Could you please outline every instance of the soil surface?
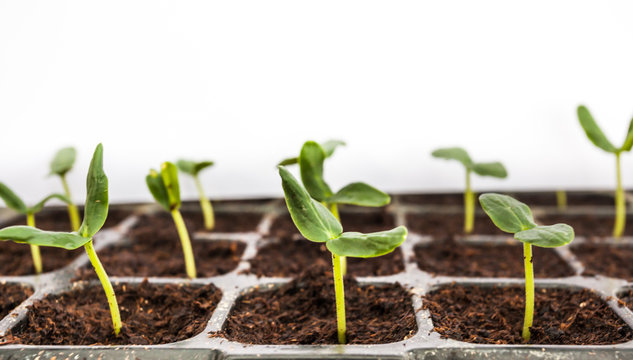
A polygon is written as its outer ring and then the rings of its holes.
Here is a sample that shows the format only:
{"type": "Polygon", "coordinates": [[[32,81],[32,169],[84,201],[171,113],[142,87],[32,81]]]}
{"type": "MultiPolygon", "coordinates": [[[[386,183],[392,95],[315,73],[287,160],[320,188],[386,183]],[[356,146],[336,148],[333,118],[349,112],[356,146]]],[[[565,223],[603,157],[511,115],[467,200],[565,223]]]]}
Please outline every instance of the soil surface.
{"type": "MultiPolygon", "coordinates": [[[[29,245],[23,244],[19,244],[8,241],[0,242],[0,276],[14,276],[31,275],[35,274],[30,247],[29,245]]],[[[59,248],[47,247],[40,247],[43,266],[43,271],[46,272],[57,270],[67,265],[79,256],[86,252],[81,248],[71,251],[59,248]]]]}
{"type": "MultiPolygon", "coordinates": [[[[341,210],[340,215],[344,231],[348,232],[352,231],[366,233],[376,232],[390,230],[396,227],[394,217],[383,208],[374,211],[358,213],[341,210]]],[[[294,234],[300,234],[288,213],[284,213],[275,218],[272,224],[269,232],[271,236],[278,238],[284,238],[294,234]]]]}
{"type": "MultiPolygon", "coordinates": [[[[98,251],[98,255],[109,275],[114,276],[159,276],[186,277],[185,267],[182,246],[173,221],[166,219],[162,221],[153,216],[152,217],[144,215],[139,223],[131,230],[129,235],[130,243],[106,248],[98,251]]],[[[245,243],[234,241],[223,241],[217,240],[207,241],[191,239],[198,277],[208,277],[228,273],[237,267],[245,247],[245,243]]],[[[79,279],[97,278],[91,266],[88,264],[79,271],[79,279]]]]}
{"type": "MultiPolygon", "coordinates": [[[[250,260],[251,267],[249,272],[259,276],[282,277],[292,277],[299,274],[312,264],[320,264],[324,266],[331,266],[331,254],[323,243],[315,243],[304,239],[294,240],[287,238],[283,238],[260,247],[255,257],[250,260]]],[[[382,276],[395,274],[405,270],[402,251],[398,248],[386,255],[374,258],[347,258],[348,268],[348,273],[353,276],[382,276]]]]}
{"type": "Polygon", "coordinates": [[[201,286],[179,285],[154,285],[144,282],[139,285],[120,284],[115,287],[123,324],[122,332],[117,338],[112,331],[112,324],[107,301],[102,289],[99,285],[51,296],[35,301],[28,314],[24,325],[17,328],[3,340],[9,343],[44,345],[135,344],[140,345],[171,343],[189,338],[203,331],[211,315],[221,298],[221,291],[212,285],[201,286]]]}
{"type": "MultiPolygon", "coordinates": [[[[573,227],[576,236],[584,236],[589,238],[598,237],[612,237],[615,215],[605,216],[588,215],[550,215],[537,217],[538,222],[542,224],[549,225],[559,223],[564,223],[573,227]]],[[[623,235],[628,236],[633,236],[633,215],[628,215],[626,222],[630,226],[626,226],[623,235]]]]}
{"type": "MultiPolygon", "coordinates": [[[[437,239],[446,239],[456,235],[463,234],[464,218],[464,214],[440,214],[436,213],[424,214],[410,214],[406,216],[407,222],[407,227],[410,232],[414,232],[423,235],[430,235],[437,239]]],[[[492,222],[488,216],[484,214],[475,214],[473,235],[506,235],[512,238],[512,235],[505,233],[497,228],[492,222]]]]}
{"type": "MultiPolygon", "coordinates": [[[[251,213],[247,212],[233,213],[216,212],[214,215],[215,219],[215,226],[212,232],[250,232],[255,231],[263,216],[259,213],[251,213]]],[[[174,222],[171,214],[164,212],[159,212],[154,214],[146,214],[141,216],[136,226],[152,227],[162,228],[167,225],[174,226],[174,222]]],[[[206,231],[204,227],[204,220],[201,211],[180,210],[185,222],[191,238],[195,232],[206,231]]]]}
{"type": "Polygon", "coordinates": [[[629,309],[633,310],[633,289],[631,289],[624,291],[617,295],[620,299],[620,305],[626,305],[629,309]]]}
{"type": "MultiPolygon", "coordinates": [[[[65,208],[59,208],[57,209],[45,210],[35,215],[36,227],[44,230],[53,231],[62,231],[67,232],[72,231],[68,213],[65,208]]],[[[117,209],[110,209],[105,223],[103,227],[104,229],[110,227],[116,226],[132,214],[133,211],[117,209]]],[[[20,216],[18,221],[6,225],[8,226],[17,225],[26,225],[26,217],[20,216]]],[[[83,209],[79,209],[81,218],[83,220],[83,209]]]]}
{"type": "Polygon", "coordinates": [[[585,267],[583,274],[587,276],[601,275],[633,281],[633,246],[629,245],[619,245],[592,243],[575,244],[570,248],[576,257],[585,267]]]}
{"type": "MultiPolygon", "coordinates": [[[[300,275],[297,279],[274,290],[252,292],[238,299],[236,304],[229,315],[222,331],[210,336],[222,336],[234,341],[251,344],[337,344],[336,315],[332,274],[328,267],[313,266],[300,275]]],[[[345,282],[347,333],[348,344],[371,344],[396,342],[412,336],[416,330],[416,322],[409,292],[398,284],[360,286],[354,280],[347,278],[345,282]]]]}
{"type": "MultiPolygon", "coordinates": [[[[463,205],[463,193],[437,193],[435,194],[404,194],[399,196],[400,202],[404,204],[423,205],[449,205],[456,206],[463,205]]],[[[614,197],[607,194],[590,194],[579,192],[567,192],[567,202],[568,206],[588,206],[593,205],[606,206],[610,206],[614,205],[614,197]]],[[[557,206],[556,192],[516,192],[509,194],[518,200],[532,206],[557,206]]]]}
{"type": "MultiPolygon", "coordinates": [[[[433,241],[428,244],[416,246],[414,250],[419,269],[438,275],[476,277],[507,277],[520,278],[524,277],[523,247],[514,240],[510,243],[501,245],[485,244],[467,244],[463,242],[445,241],[433,241]]],[[[552,249],[533,247],[533,256],[535,276],[541,278],[554,278],[572,276],[576,274],[559,255],[552,249]]]]}
{"type": "Polygon", "coordinates": [[[464,195],[461,193],[431,193],[429,194],[405,194],[399,195],[399,199],[401,204],[424,205],[449,205],[458,206],[464,204],[464,195]]]}
{"type": "MultiPolygon", "coordinates": [[[[448,338],[471,343],[504,344],[522,344],[523,340],[521,336],[524,312],[524,288],[520,287],[498,288],[451,285],[429,293],[424,299],[424,307],[430,311],[435,331],[448,338]]],[[[633,332],[625,322],[617,316],[599,296],[589,290],[571,290],[548,288],[536,288],[534,322],[531,328],[531,338],[529,343],[536,344],[575,345],[602,345],[622,343],[633,339],[633,332]]]]}
{"type": "Polygon", "coordinates": [[[0,286],[0,320],[8,314],[16,307],[29,297],[33,292],[31,288],[23,286],[19,284],[1,283],[0,286]]]}

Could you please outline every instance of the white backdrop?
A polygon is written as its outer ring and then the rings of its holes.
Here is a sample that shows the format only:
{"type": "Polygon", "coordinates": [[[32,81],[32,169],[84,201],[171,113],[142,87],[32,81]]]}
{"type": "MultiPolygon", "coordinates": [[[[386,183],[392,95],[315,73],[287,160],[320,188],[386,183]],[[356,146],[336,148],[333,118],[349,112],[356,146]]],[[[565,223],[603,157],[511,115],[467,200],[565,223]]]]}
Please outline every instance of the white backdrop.
{"type": "MultiPolygon", "coordinates": [[[[76,168],[69,176],[78,200],[83,198],[85,174],[94,145],[103,141],[112,201],[149,200],[143,179],[149,168],[180,156],[216,160],[217,166],[202,175],[209,194],[214,197],[238,197],[282,194],[274,163],[286,156],[297,154],[304,139],[342,138],[349,143],[327,162],[326,177],[335,189],[354,180],[364,180],[389,192],[457,190],[463,188],[463,171],[459,165],[431,158],[429,152],[439,146],[464,145],[477,161],[503,160],[511,176],[506,180],[474,178],[476,189],[611,188],[614,184],[614,157],[599,150],[586,139],[576,119],[575,108],[580,103],[587,104],[614,143],[620,146],[633,113],[633,1],[505,1],[340,1],[106,1],[0,1],[0,179],[31,202],[60,187],[57,179],[46,177],[51,156],[60,146],[75,145],[80,151],[76,168]]],[[[624,184],[633,187],[633,154],[623,157],[624,184]]],[[[182,179],[187,198],[196,195],[192,183],[182,179]]]]}

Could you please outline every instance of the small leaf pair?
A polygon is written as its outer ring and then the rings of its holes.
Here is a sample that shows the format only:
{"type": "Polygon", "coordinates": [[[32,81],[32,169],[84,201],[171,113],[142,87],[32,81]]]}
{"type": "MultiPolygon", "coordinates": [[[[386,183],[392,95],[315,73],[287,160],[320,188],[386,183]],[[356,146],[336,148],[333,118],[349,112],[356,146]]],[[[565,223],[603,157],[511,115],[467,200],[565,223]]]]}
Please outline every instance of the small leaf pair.
{"type": "Polygon", "coordinates": [[[214,212],[210,201],[206,196],[198,175],[203,169],[213,166],[215,162],[209,161],[196,162],[187,160],[179,160],[177,163],[178,168],[183,172],[193,177],[198,192],[200,205],[202,210],[206,230],[213,230],[215,223],[214,212]]]}
{"type": "Polygon", "coordinates": [[[81,222],[77,206],[73,203],[71,193],[66,178],[66,174],[71,170],[74,165],[76,157],[76,150],[72,147],[67,147],[59,150],[54,157],[50,165],[50,174],[59,176],[66,196],[69,200],[67,206],[72,228],[74,231],[78,231],[81,222]]]}

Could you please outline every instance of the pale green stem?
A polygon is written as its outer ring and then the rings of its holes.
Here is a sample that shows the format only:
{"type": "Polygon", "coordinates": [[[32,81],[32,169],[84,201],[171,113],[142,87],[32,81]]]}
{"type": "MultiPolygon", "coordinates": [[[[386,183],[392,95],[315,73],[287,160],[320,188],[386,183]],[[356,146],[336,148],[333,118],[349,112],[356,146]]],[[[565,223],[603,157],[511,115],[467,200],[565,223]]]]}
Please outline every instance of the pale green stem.
{"type": "Polygon", "coordinates": [[[65,175],[60,175],[64,190],[66,196],[67,196],[71,203],[67,205],[71,226],[73,231],[78,231],[80,227],[80,219],[79,212],[77,206],[73,203],[69,187],[66,180],[65,175]]]}
{"type": "Polygon", "coordinates": [[[534,302],[534,289],[533,266],[532,245],[524,242],[524,256],[525,278],[525,292],[526,296],[524,321],[522,335],[523,338],[527,343],[530,339],[530,328],[533,324],[534,302]]]}
{"type": "Polygon", "coordinates": [[[345,307],[344,284],[340,258],[332,252],[333,273],[334,279],[335,293],[336,307],[338,340],[340,344],[346,344],[346,324],[345,307]]]}
{"type": "MultiPolygon", "coordinates": [[[[336,203],[332,203],[331,205],[330,203],[330,211],[336,218],[340,223],[340,216],[337,205],[336,203]]],[[[342,274],[343,276],[347,275],[347,261],[345,256],[339,256],[341,263],[342,274]]]]}
{"type": "Polygon", "coordinates": [[[84,245],[84,246],[93,267],[101,283],[107,298],[111,315],[115,335],[119,335],[122,324],[118,305],[114,290],[106,272],[97,255],[94,249],[92,239],[84,245]]]}
{"type": "Polygon", "coordinates": [[[184,221],[181,214],[178,209],[172,209],[171,212],[174,221],[180,238],[184,256],[187,276],[191,279],[196,279],[196,270],[194,257],[191,243],[187,229],[184,221]]]}
{"type": "Polygon", "coordinates": [[[556,192],[557,206],[559,211],[565,211],[567,207],[567,196],[565,191],[563,190],[557,190],[556,192]]]}
{"type": "MultiPolygon", "coordinates": [[[[41,274],[43,270],[43,266],[42,263],[40,250],[39,246],[35,245],[30,245],[30,248],[32,256],[34,266],[36,274],[41,274]]],[[[27,215],[27,226],[35,227],[35,221],[34,214],[29,212],[27,215]]]]}
{"type": "Polygon", "coordinates": [[[210,200],[205,196],[203,187],[197,175],[194,175],[194,179],[197,189],[199,197],[200,204],[202,211],[204,219],[205,227],[208,230],[213,230],[215,223],[214,214],[212,206],[210,200]]]}
{"type": "Polygon", "coordinates": [[[626,213],[626,208],[623,187],[622,188],[621,173],[620,154],[619,151],[616,155],[616,169],[617,183],[615,197],[616,216],[613,234],[614,238],[619,239],[623,232],[625,227],[626,213]]]}
{"type": "Polygon", "coordinates": [[[472,233],[474,226],[474,209],[475,211],[474,194],[471,188],[471,170],[467,168],[466,173],[466,188],[464,196],[465,217],[464,222],[464,233],[468,234],[472,233]]]}

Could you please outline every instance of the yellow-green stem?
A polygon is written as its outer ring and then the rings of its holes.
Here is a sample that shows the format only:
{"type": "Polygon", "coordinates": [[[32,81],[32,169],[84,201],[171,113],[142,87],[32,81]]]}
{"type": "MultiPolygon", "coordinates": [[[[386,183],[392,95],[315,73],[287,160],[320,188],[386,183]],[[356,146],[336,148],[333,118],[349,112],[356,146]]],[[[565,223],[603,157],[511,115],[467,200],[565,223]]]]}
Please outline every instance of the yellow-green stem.
{"type": "Polygon", "coordinates": [[[69,187],[66,180],[65,175],[61,175],[61,179],[64,189],[65,195],[67,196],[71,203],[67,205],[71,226],[73,231],[78,231],[80,227],[80,219],[79,212],[77,206],[73,203],[69,187]]]}
{"type": "MultiPolygon", "coordinates": [[[[32,253],[32,258],[36,274],[41,274],[43,270],[43,266],[42,263],[40,250],[39,246],[35,245],[30,245],[31,255],[32,253]]],[[[35,227],[35,219],[33,213],[27,213],[27,226],[35,227]]]]}
{"type": "Polygon", "coordinates": [[[197,188],[200,204],[202,211],[204,220],[205,228],[208,230],[213,230],[215,222],[213,209],[210,201],[205,195],[204,190],[200,181],[197,175],[193,177],[197,188]]]}
{"type": "Polygon", "coordinates": [[[181,214],[178,209],[175,209],[170,211],[174,221],[180,238],[184,256],[187,276],[192,279],[196,278],[196,270],[194,257],[191,243],[188,232],[181,214]]]}
{"type": "Polygon", "coordinates": [[[626,208],[623,187],[622,189],[621,172],[620,155],[619,151],[616,155],[616,170],[617,182],[615,196],[616,217],[614,227],[613,234],[614,238],[619,239],[623,232],[625,227],[626,213],[626,208]]]}
{"type": "Polygon", "coordinates": [[[84,245],[84,246],[93,267],[101,283],[107,298],[111,315],[115,335],[119,335],[122,324],[118,305],[114,290],[106,272],[97,255],[94,249],[92,239],[84,245]]]}
{"type": "MultiPolygon", "coordinates": [[[[330,203],[330,211],[336,218],[340,223],[340,216],[337,205],[336,203],[332,203],[331,205],[330,203]]],[[[347,261],[345,256],[339,256],[341,263],[342,275],[345,276],[347,275],[347,261]]]]}
{"type": "Polygon", "coordinates": [[[474,195],[471,188],[471,170],[467,168],[466,173],[466,189],[464,195],[465,218],[464,221],[464,233],[468,234],[472,232],[474,227],[474,212],[475,208],[474,195]]]}
{"type": "Polygon", "coordinates": [[[332,253],[333,272],[335,289],[336,310],[337,318],[337,326],[338,340],[340,344],[346,344],[346,324],[345,307],[344,284],[340,257],[332,253]]]}
{"type": "Polygon", "coordinates": [[[533,322],[534,304],[534,289],[533,266],[532,245],[524,242],[524,256],[525,278],[525,292],[526,296],[525,303],[525,312],[522,336],[525,342],[530,341],[530,328],[533,322]]]}
{"type": "Polygon", "coordinates": [[[566,192],[563,190],[557,190],[556,193],[557,207],[559,211],[565,211],[567,207],[567,199],[566,192]]]}

